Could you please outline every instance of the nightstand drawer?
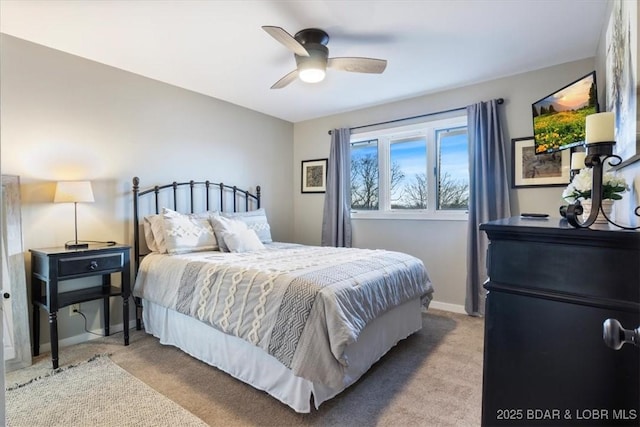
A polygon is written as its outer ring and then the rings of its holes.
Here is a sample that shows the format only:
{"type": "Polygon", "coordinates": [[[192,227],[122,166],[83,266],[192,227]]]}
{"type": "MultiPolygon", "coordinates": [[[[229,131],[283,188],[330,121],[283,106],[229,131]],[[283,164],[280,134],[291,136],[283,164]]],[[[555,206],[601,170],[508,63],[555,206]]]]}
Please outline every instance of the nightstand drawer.
{"type": "Polygon", "coordinates": [[[58,276],[67,276],[91,273],[97,273],[101,271],[110,271],[115,269],[119,269],[123,267],[124,261],[122,253],[115,253],[111,254],[63,259],[58,259],[58,276]]]}

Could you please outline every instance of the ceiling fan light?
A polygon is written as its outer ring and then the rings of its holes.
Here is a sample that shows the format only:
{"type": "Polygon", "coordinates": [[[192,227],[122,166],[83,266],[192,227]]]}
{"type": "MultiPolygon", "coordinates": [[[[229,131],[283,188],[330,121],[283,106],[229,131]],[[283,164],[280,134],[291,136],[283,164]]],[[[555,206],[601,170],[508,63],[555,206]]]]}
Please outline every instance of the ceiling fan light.
{"type": "Polygon", "coordinates": [[[299,70],[299,79],[307,83],[316,83],[324,80],[326,73],[324,69],[316,68],[308,68],[299,70]]]}

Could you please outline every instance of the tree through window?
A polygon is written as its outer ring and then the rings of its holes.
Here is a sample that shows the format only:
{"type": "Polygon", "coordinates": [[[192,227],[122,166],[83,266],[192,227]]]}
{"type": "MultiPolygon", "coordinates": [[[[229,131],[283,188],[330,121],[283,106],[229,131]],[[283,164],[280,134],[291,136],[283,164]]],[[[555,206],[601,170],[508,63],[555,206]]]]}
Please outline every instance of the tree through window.
{"type": "Polygon", "coordinates": [[[351,136],[351,180],[352,210],[357,213],[374,212],[418,212],[435,214],[439,212],[466,211],[468,206],[469,194],[468,142],[466,122],[466,116],[442,120],[351,136]]]}

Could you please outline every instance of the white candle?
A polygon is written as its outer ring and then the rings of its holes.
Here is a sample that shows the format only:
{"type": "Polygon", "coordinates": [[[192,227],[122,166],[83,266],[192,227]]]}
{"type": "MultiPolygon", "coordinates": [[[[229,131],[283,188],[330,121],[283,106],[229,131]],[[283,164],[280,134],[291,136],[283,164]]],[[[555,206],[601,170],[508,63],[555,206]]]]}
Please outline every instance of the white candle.
{"type": "Polygon", "coordinates": [[[605,142],[615,142],[615,138],[614,134],[615,130],[614,119],[614,112],[604,112],[586,116],[586,143],[591,144],[605,142]]]}
{"type": "Polygon", "coordinates": [[[574,152],[571,157],[571,169],[574,170],[581,169],[585,167],[585,162],[586,152],[574,152]]]}

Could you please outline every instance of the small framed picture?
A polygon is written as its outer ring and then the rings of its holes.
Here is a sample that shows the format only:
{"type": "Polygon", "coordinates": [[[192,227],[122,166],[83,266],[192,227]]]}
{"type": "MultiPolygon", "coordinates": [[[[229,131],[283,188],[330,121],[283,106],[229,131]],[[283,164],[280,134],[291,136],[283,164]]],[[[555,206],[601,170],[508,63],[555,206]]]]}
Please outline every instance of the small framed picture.
{"type": "Polygon", "coordinates": [[[315,159],[313,160],[306,160],[301,162],[301,193],[326,193],[327,163],[328,159],[315,159]]]}
{"type": "Polygon", "coordinates": [[[552,153],[539,154],[535,154],[534,141],[533,137],[526,137],[512,139],[512,188],[532,187],[543,186],[564,186],[570,183],[570,150],[557,151],[552,153]]]}

